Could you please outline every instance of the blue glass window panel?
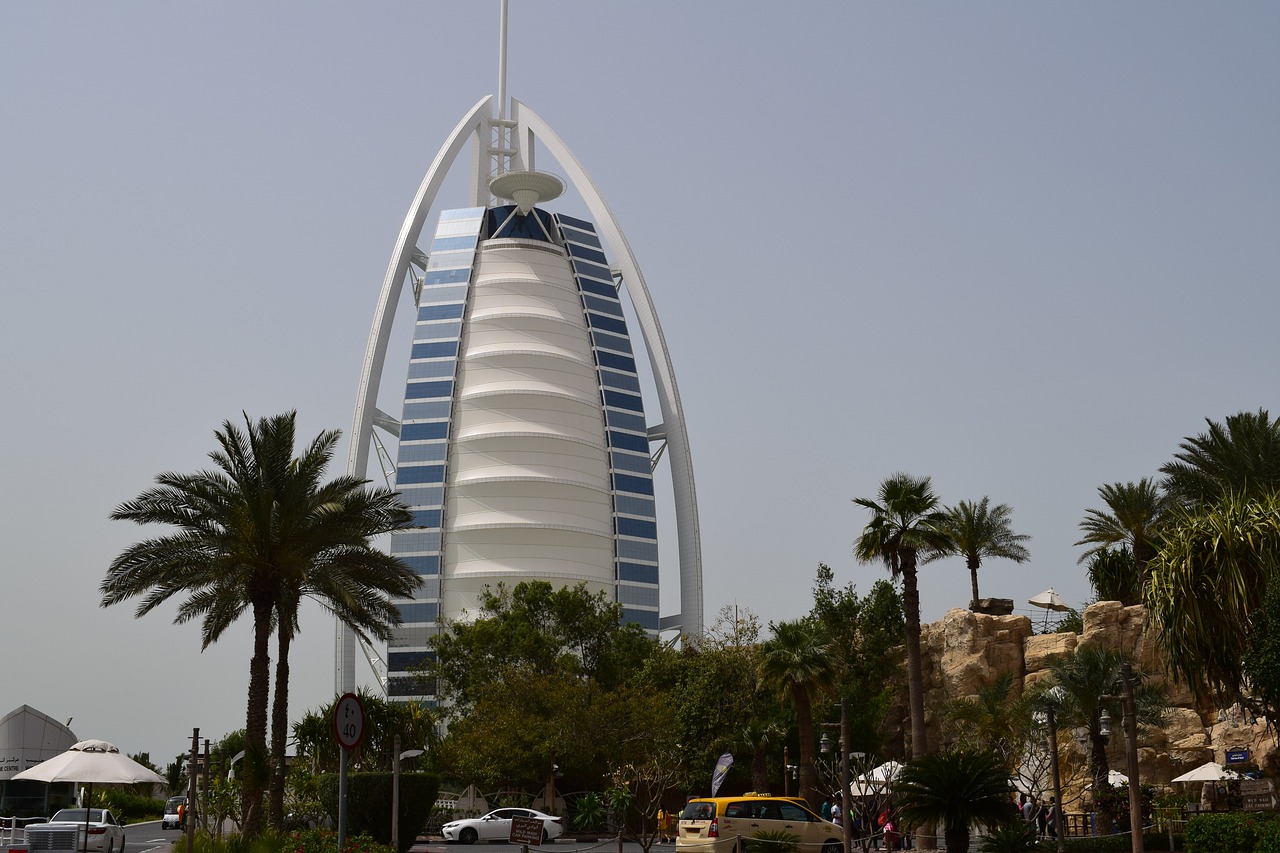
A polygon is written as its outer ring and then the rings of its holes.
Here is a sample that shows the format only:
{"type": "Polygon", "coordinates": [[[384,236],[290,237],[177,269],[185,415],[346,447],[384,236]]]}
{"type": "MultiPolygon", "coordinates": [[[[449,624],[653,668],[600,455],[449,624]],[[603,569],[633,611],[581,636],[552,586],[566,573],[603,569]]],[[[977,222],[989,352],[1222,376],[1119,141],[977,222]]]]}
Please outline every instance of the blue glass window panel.
{"type": "Polygon", "coordinates": [[[623,335],[627,335],[627,323],[620,317],[612,317],[593,312],[588,312],[588,317],[590,325],[596,329],[602,329],[623,335]]]}
{"type": "Polygon", "coordinates": [[[419,308],[417,318],[419,322],[433,320],[458,319],[463,316],[464,304],[460,303],[426,304],[419,308]]]}
{"type": "Polygon", "coordinates": [[[601,244],[597,235],[576,229],[565,227],[562,230],[562,234],[567,241],[573,241],[597,248],[601,248],[601,244]]]}
{"type": "Polygon", "coordinates": [[[619,562],[618,567],[618,580],[641,583],[658,584],[659,572],[658,567],[625,562],[619,562]]]}
{"type": "Polygon", "coordinates": [[[651,519],[655,517],[656,507],[653,499],[620,494],[615,497],[615,511],[622,514],[640,516],[651,519]]]}
{"type": "Polygon", "coordinates": [[[622,621],[625,624],[639,624],[643,629],[654,631],[659,630],[660,622],[659,614],[655,611],[650,611],[638,610],[630,608],[623,608],[622,621]]]}
{"type": "Polygon", "coordinates": [[[608,438],[611,447],[628,450],[645,454],[644,458],[647,465],[650,448],[648,440],[646,436],[625,433],[610,429],[608,438]]]}
{"type": "Polygon", "coordinates": [[[573,244],[567,244],[569,254],[573,257],[588,260],[601,265],[607,265],[607,259],[603,252],[584,246],[573,244]]]}
{"type": "Polygon", "coordinates": [[[560,213],[555,215],[557,221],[565,225],[587,231],[594,231],[594,226],[590,222],[579,219],[563,213],[560,213]]]}
{"type": "Polygon", "coordinates": [[[427,576],[439,574],[440,562],[440,556],[407,556],[398,558],[416,574],[427,576]]]}
{"type": "Polygon", "coordinates": [[[644,607],[659,607],[659,590],[653,586],[632,586],[620,584],[618,588],[618,602],[625,605],[634,605],[644,607]]]}
{"type": "Polygon", "coordinates": [[[407,383],[405,397],[406,401],[413,400],[452,397],[453,380],[441,380],[439,381],[413,382],[407,383]]]}
{"type": "MultiPolygon", "coordinates": [[[[411,652],[388,652],[386,664],[389,672],[401,672],[416,668],[420,668],[434,659],[433,653],[426,651],[415,651],[411,652]]],[[[402,622],[409,623],[436,622],[438,609],[436,604],[413,604],[400,606],[402,622]],[[413,618],[409,618],[408,614],[412,614],[413,618]]]]}
{"type": "Polygon", "coordinates": [[[453,380],[442,380],[441,381],[411,382],[406,384],[405,400],[412,400],[447,397],[451,397],[453,392],[453,380]]]}
{"type": "Polygon", "coordinates": [[[437,237],[433,242],[431,246],[431,253],[441,252],[465,249],[474,249],[476,244],[477,236],[460,236],[456,237],[437,237]]]}
{"type": "Polygon", "coordinates": [[[638,378],[634,375],[607,370],[600,370],[601,383],[606,387],[631,391],[638,394],[642,392],[638,378]]]}
{"type": "Polygon", "coordinates": [[[646,474],[651,473],[652,469],[649,455],[638,455],[619,451],[611,454],[612,467],[617,470],[646,474]]]}
{"type": "Polygon", "coordinates": [[[444,465],[425,465],[421,466],[401,466],[397,469],[396,476],[397,485],[405,485],[429,483],[442,483],[444,479],[444,465]]]}
{"type": "Polygon", "coordinates": [[[455,340],[447,342],[439,342],[414,344],[411,351],[411,359],[418,359],[456,357],[458,352],[458,344],[455,340]]]}
{"type": "Polygon", "coordinates": [[[406,403],[403,410],[403,421],[434,420],[448,418],[451,410],[451,400],[446,399],[427,402],[406,403]]]}
{"type": "MultiPolygon", "coordinates": [[[[474,260],[474,250],[458,250],[433,253],[429,258],[426,267],[426,275],[423,279],[430,280],[430,276],[433,271],[470,269],[474,260]]],[[[433,284],[443,283],[434,280],[433,284]]]]}
{"type": "Polygon", "coordinates": [[[420,323],[416,325],[414,337],[415,342],[422,342],[440,340],[456,341],[460,338],[461,328],[461,321],[453,321],[449,322],[438,322],[420,323]]]}
{"type": "Polygon", "coordinates": [[[419,306],[441,303],[465,302],[469,288],[468,284],[448,284],[450,285],[422,286],[419,306]]]}
{"type": "Polygon", "coordinates": [[[411,531],[393,533],[391,540],[391,549],[394,554],[422,554],[440,551],[441,534],[440,530],[409,530],[411,531]]]}
{"type": "Polygon", "coordinates": [[[448,447],[447,442],[439,441],[428,443],[416,443],[412,444],[402,441],[398,449],[398,460],[401,465],[408,465],[425,462],[445,462],[448,447]]]}
{"type": "Polygon", "coordinates": [[[618,517],[615,521],[615,526],[618,534],[624,536],[630,536],[647,539],[657,539],[657,533],[656,523],[650,520],[646,520],[618,517]]]}
{"type": "Polygon", "coordinates": [[[618,557],[625,562],[631,560],[654,563],[658,563],[658,549],[656,541],[650,540],[617,539],[618,557]]]}
{"type": "Polygon", "coordinates": [[[616,299],[603,298],[589,294],[584,294],[584,300],[587,308],[591,310],[600,312],[609,315],[619,317],[623,316],[622,308],[620,302],[616,299]]]}
{"type": "Polygon", "coordinates": [[[629,354],[633,351],[629,339],[625,337],[621,337],[601,331],[593,329],[591,332],[592,339],[595,346],[605,349],[610,349],[629,354]]]}
{"type": "Polygon", "coordinates": [[[610,297],[617,298],[617,290],[615,286],[609,283],[604,282],[589,278],[580,278],[579,281],[580,288],[584,291],[588,291],[606,297],[610,297]]]}
{"type": "Polygon", "coordinates": [[[643,405],[641,397],[635,395],[609,389],[604,389],[604,394],[605,402],[607,406],[634,411],[643,411],[643,405]]]}
{"type": "Polygon", "coordinates": [[[439,485],[402,488],[398,492],[402,501],[409,507],[430,507],[441,506],[443,502],[443,487],[439,485]]]}
{"type": "Polygon", "coordinates": [[[596,357],[597,363],[601,366],[634,373],[636,372],[636,364],[634,358],[628,355],[622,355],[606,352],[597,352],[596,357]]]}
{"type": "Polygon", "coordinates": [[[437,269],[428,271],[424,277],[424,284],[429,285],[464,282],[469,280],[471,272],[470,265],[456,269],[442,270],[437,269]]]}
{"type": "Polygon", "coordinates": [[[616,491],[653,496],[653,482],[651,477],[642,477],[618,473],[613,474],[614,487],[616,491]]]}
{"type": "Polygon", "coordinates": [[[606,410],[606,423],[611,427],[643,433],[647,433],[647,428],[644,417],[614,410],[606,410]]]}
{"type": "Polygon", "coordinates": [[[400,439],[401,443],[406,442],[445,439],[448,434],[449,422],[440,422],[405,424],[401,426],[400,439]]]}
{"type": "Polygon", "coordinates": [[[575,272],[581,276],[586,276],[602,280],[608,282],[613,282],[613,277],[611,272],[608,267],[592,263],[588,261],[578,259],[573,261],[573,267],[575,272]]]}
{"type": "Polygon", "coordinates": [[[440,528],[442,519],[442,509],[430,509],[428,510],[415,510],[411,512],[413,519],[411,526],[421,528],[440,528]]]}
{"type": "MultiPolygon", "coordinates": [[[[387,684],[387,696],[402,698],[433,695],[435,690],[434,680],[423,676],[415,676],[406,678],[396,677],[389,678],[387,684]]],[[[430,707],[435,703],[428,700],[425,704],[430,707]]]]}
{"type": "Polygon", "coordinates": [[[412,380],[436,378],[452,378],[455,374],[457,362],[452,360],[414,362],[410,363],[408,373],[408,380],[412,380]]]}

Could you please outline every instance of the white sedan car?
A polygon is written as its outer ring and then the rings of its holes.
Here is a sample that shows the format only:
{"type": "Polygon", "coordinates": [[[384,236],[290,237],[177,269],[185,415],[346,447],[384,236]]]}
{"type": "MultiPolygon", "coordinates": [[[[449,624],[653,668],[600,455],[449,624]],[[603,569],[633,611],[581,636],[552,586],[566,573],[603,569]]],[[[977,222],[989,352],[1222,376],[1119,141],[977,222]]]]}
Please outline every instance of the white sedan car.
{"type": "MultiPolygon", "coordinates": [[[[87,827],[88,831],[87,850],[102,853],[115,853],[124,849],[126,839],[124,825],[115,818],[109,810],[94,808],[66,808],[58,811],[47,823],[31,824],[26,827],[27,838],[31,840],[33,833],[37,835],[43,830],[76,829],[83,834],[86,827],[86,811],[88,811],[87,827]]],[[[82,836],[77,835],[78,845],[84,843],[82,836]]]]}
{"type": "Polygon", "coordinates": [[[543,843],[547,842],[560,836],[563,830],[561,819],[535,810],[523,808],[500,808],[481,817],[452,821],[442,826],[442,835],[446,842],[458,841],[469,844],[479,841],[506,841],[510,838],[512,817],[527,817],[543,820],[543,843]]]}

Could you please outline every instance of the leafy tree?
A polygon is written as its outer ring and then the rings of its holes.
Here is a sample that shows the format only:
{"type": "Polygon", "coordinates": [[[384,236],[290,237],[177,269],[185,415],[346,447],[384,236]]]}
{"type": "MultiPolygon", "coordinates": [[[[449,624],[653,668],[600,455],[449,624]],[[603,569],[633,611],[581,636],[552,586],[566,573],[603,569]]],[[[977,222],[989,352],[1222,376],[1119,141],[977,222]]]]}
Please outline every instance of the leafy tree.
{"type": "MultiPolygon", "coordinates": [[[[1011,523],[1012,508],[1005,504],[989,505],[989,498],[985,495],[979,502],[961,501],[956,505],[945,510],[945,521],[941,524],[951,541],[951,553],[964,556],[971,576],[972,600],[975,604],[979,599],[978,570],[984,558],[1008,559],[1020,564],[1030,559],[1030,553],[1022,543],[1031,540],[1029,535],[1014,533],[1011,523]]],[[[934,560],[947,554],[939,553],[928,557],[934,560]]]]}
{"type": "Polygon", "coordinates": [[[999,754],[992,751],[957,749],[939,752],[914,759],[903,767],[895,784],[895,797],[903,819],[912,823],[940,823],[943,828],[946,850],[950,853],[967,853],[970,842],[970,823],[999,824],[1011,820],[1010,795],[1014,790],[1010,782],[1008,770],[999,754]]]}
{"type": "Polygon", "coordinates": [[[1259,409],[1258,413],[1240,412],[1225,419],[1225,425],[1206,418],[1209,430],[1194,437],[1185,438],[1173,461],[1161,467],[1167,491],[1184,505],[1211,504],[1226,494],[1249,495],[1280,490],[1280,419],[1271,419],[1267,410],[1259,409]]]}
{"type": "MultiPolygon", "coordinates": [[[[436,717],[432,710],[418,703],[391,700],[378,693],[372,693],[362,688],[356,691],[366,716],[366,731],[361,744],[350,756],[351,767],[362,772],[392,771],[395,736],[399,735],[402,750],[418,748],[430,751],[436,744],[436,717]]],[[[338,753],[335,743],[333,721],[336,704],[341,697],[337,697],[318,710],[306,713],[292,727],[299,758],[306,758],[313,773],[337,771],[338,753]]]]}
{"type": "MultiPolygon", "coordinates": [[[[100,586],[103,607],[142,595],[135,615],[141,617],[175,595],[185,595],[174,622],[202,619],[202,647],[207,647],[247,611],[252,614],[253,636],[246,719],[246,755],[242,774],[244,802],[242,830],[246,837],[256,837],[263,827],[262,803],[267,783],[267,719],[270,635],[282,605],[298,593],[294,591],[315,565],[331,564],[355,575],[373,560],[391,561],[384,555],[377,557],[367,539],[409,525],[412,516],[392,491],[365,488],[366,482],[345,476],[325,485],[319,481],[339,434],[322,432],[300,457],[294,458],[296,412],[252,421],[246,415],[244,432],[227,420],[215,434],[220,448],[209,455],[218,468],[187,475],[168,472],[156,476],[158,486],[117,507],[111,518],[175,527],[179,532],[131,545],[114,560],[100,586]],[[352,508],[359,510],[361,524],[353,517],[352,508]]],[[[383,591],[404,596],[417,579],[405,568],[402,583],[383,591]]]]}
{"type": "Polygon", "coordinates": [[[1273,493],[1251,498],[1233,493],[1213,505],[1175,510],[1164,532],[1164,545],[1152,564],[1151,580],[1144,600],[1163,637],[1173,671],[1193,683],[1204,683],[1233,697],[1239,695],[1243,684],[1242,662],[1250,642],[1250,621],[1261,605],[1280,564],[1280,495],[1273,493]]]}
{"type": "Polygon", "coordinates": [[[930,478],[898,473],[890,476],[880,486],[878,501],[856,497],[853,501],[873,514],[854,546],[855,557],[864,563],[881,560],[895,579],[901,577],[903,585],[903,605],[907,652],[908,691],[913,756],[920,757],[928,752],[927,731],[925,723],[920,641],[921,632],[917,564],[922,556],[928,557],[955,547],[945,529],[946,515],[941,511],[939,498],[933,493],[930,478]]]}
{"type": "Polygon", "coordinates": [[[1107,510],[1089,508],[1079,526],[1084,535],[1074,545],[1091,545],[1082,555],[1079,562],[1087,561],[1096,553],[1110,546],[1127,544],[1133,554],[1139,578],[1146,580],[1147,564],[1155,552],[1159,526],[1170,506],[1170,500],[1152,478],[1144,478],[1137,482],[1107,484],[1099,487],[1099,494],[1107,506],[1107,510]]]}
{"type": "Polygon", "coordinates": [[[1250,616],[1248,643],[1242,659],[1242,673],[1250,687],[1250,692],[1268,719],[1274,719],[1280,711],[1280,584],[1269,583],[1262,604],[1250,616]]]}
{"type": "Polygon", "coordinates": [[[1096,550],[1090,558],[1087,567],[1090,582],[1099,600],[1119,601],[1127,607],[1141,602],[1142,583],[1132,551],[1126,545],[1115,549],[1107,547],[1096,550]]]}
{"type": "Polygon", "coordinates": [[[803,620],[794,622],[772,623],[773,637],[765,643],[759,669],[762,682],[790,702],[796,713],[799,741],[799,793],[814,809],[819,805],[816,789],[815,744],[812,704],[816,697],[829,695],[834,691],[837,673],[833,664],[828,639],[817,624],[803,620]]]}
{"type": "Polygon", "coordinates": [[[1023,751],[1033,731],[1033,706],[1026,695],[1014,696],[1014,672],[1001,673],[992,684],[980,687],[976,696],[953,699],[943,705],[941,711],[943,737],[957,748],[973,751],[992,751],[1000,757],[1009,773],[1017,771],[1023,751]]]}
{"type": "Polygon", "coordinates": [[[428,665],[425,673],[437,679],[437,690],[453,717],[463,717],[488,684],[513,668],[545,675],[563,673],[587,679],[605,690],[624,683],[639,670],[656,644],[638,624],[621,624],[621,605],[607,600],[603,593],[590,594],[585,584],[556,588],[546,581],[527,581],[510,588],[500,584],[496,590],[488,589],[481,595],[479,616],[472,622],[454,622],[431,641],[435,661],[428,665]]]}

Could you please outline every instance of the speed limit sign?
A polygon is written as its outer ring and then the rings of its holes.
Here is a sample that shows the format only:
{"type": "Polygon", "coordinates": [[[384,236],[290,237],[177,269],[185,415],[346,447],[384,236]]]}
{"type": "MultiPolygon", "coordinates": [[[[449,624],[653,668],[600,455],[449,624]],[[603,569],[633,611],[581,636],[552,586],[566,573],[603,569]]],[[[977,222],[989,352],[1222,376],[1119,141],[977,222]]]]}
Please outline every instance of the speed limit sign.
{"type": "Polygon", "coordinates": [[[366,719],[360,699],[354,693],[349,693],[342,696],[336,703],[333,720],[335,733],[338,742],[343,749],[350,751],[358,747],[364,737],[366,719]]]}

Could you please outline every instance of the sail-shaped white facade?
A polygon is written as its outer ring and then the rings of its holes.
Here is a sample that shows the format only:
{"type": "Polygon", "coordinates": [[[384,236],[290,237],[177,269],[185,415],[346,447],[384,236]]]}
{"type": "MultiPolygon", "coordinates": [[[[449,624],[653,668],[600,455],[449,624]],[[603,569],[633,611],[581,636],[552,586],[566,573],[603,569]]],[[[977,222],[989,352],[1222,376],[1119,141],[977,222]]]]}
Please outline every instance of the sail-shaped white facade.
{"type": "MultiPolygon", "coordinates": [[[[482,99],[457,125],[428,170],[403,224],[380,293],[357,396],[348,471],[364,477],[373,449],[395,444],[394,485],[414,511],[415,528],[393,535],[391,549],[423,578],[413,599],[399,602],[403,622],[387,648],[385,685],[392,696],[425,699],[430,691],[413,672],[428,656],[430,639],[444,622],[473,614],[483,589],[537,578],[560,586],[583,583],[621,605],[624,618],[653,631],[673,629],[696,636],[703,626],[701,560],[695,492],[684,419],[669,353],[638,265],[612,212],[572,153],[539,117],[517,100],[502,108],[505,81],[498,96],[482,99]],[[657,515],[651,470],[663,452],[671,469],[679,557],[680,611],[660,614],[657,515]],[[398,418],[377,407],[395,312],[409,302],[416,315],[410,353],[392,353],[393,363],[409,363],[398,418]],[[472,150],[470,204],[440,212],[430,242],[419,242],[445,175],[468,143],[472,150]],[[534,145],[553,158],[588,208],[589,219],[552,209],[561,181],[534,169],[534,145]],[[639,339],[648,360],[657,399],[644,400],[633,340],[639,339]],[[624,299],[630,303],[635,327],[623,312],[624,299]]],[[[355,688],[355,640],[338,625],[334,686],[340,694],[355,688]]]]}

